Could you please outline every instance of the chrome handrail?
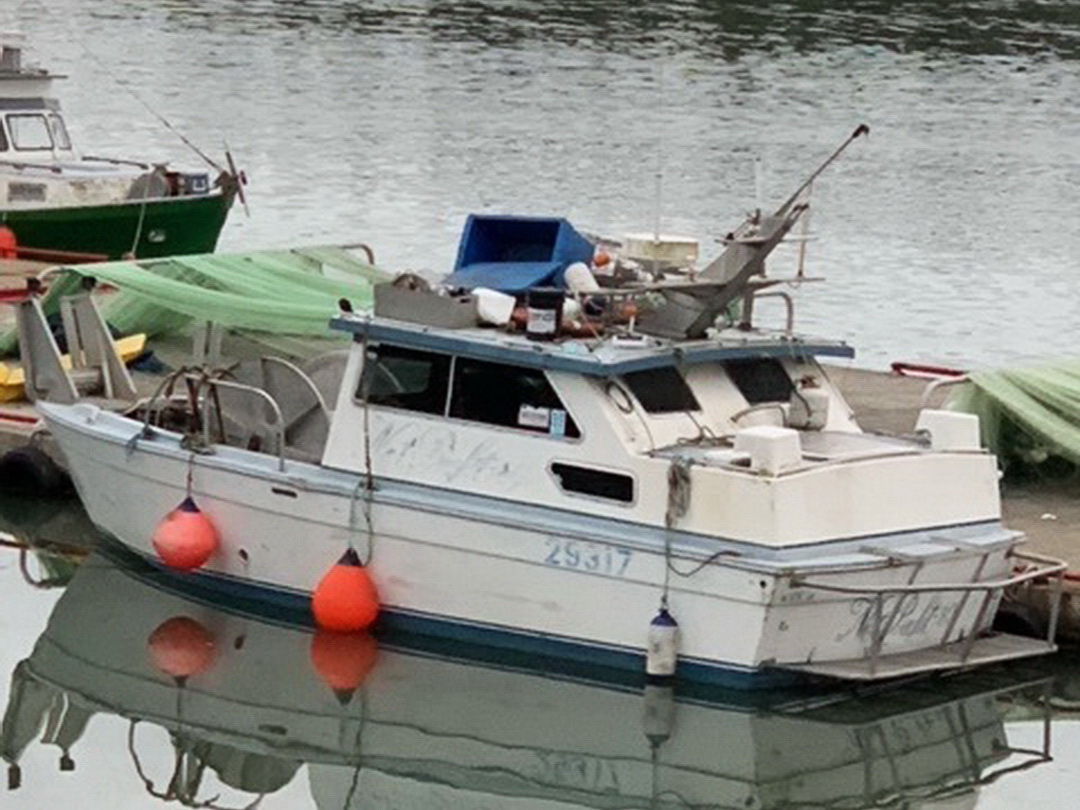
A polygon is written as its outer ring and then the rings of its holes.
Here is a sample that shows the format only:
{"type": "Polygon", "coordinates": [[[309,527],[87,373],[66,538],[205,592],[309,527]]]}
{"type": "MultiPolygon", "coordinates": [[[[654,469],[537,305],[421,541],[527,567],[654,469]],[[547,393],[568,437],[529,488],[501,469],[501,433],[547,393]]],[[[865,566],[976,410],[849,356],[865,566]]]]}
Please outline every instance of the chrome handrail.
{"type": "Polygon", "coordinates": [[[920,401],[920,408],[926,408],[929,404],[932,395],[940,389],[954,385],[964,384],[970,381],[970,377],[965,373],[963,376],[950,378],[938,379],[931,381],[923,390],[920,401]]]}
{"type": "MultiPolygon", "coordinates": [[[[267,392],[260,388],[232,381],[195,375],[189,375],[189,379],[194,379],[206,384],[211,387],[217,386],[253,394],[269,406],[274,417],[274,422],[270,425],[276,439],[279,470],[284,471],[285,467],[284,451],[285,447],[285,422],[280,408],[275,399],[267,392]]],[[[202,419],[203,438],[205,443],[210,444],[210,419],[202,419]]]]}
{"type": "MultiPolygon", "coordinates": [[[[149,438],[152,434],[151,424],[155,411],[154,406],[163,398],[168,387],[180,377],[196,383],[196,399],[206,396],[200,389],[202,385],[224,387],[246,392],[254,395],[270,406],[274,421],[270,426],[276,439],[279,470],[285,471],[285,422],[280,407],[274,398],[263,389],[241,383],[208,376],[204,373],[195,373],[186,367],[166,377],[158,386],[149,399],[144,401],[143,429],[134,437],[133,442],[141,438],[149,438]]],[[[200,414],[202,437],[205,446],[210,446],[210,419],[200,414]]],[[[197,402],[196,406],[199,411],[203,411],[202,402],[197,402]]],[[[217,413],[221,417],[220,404],[217,413]]]]}
{"type": "Polygon", "coordinates": [[[1065,572],[1068,564],[1061,560],[1031,553],[1015,552],[1011,557],[1026,562],[1042,564],[1047,567],[1031,570],[1021,571],[1007,579],[982,582],[959,583],[891,585],[877,586],[850,586],[813,582],[797,577],[792,577],[790,582],[793,587],[804,587],[841,593],[858,594],[876,594],[957,591],[979,591],[1001,589],[1030,580],[1065,572]]]}

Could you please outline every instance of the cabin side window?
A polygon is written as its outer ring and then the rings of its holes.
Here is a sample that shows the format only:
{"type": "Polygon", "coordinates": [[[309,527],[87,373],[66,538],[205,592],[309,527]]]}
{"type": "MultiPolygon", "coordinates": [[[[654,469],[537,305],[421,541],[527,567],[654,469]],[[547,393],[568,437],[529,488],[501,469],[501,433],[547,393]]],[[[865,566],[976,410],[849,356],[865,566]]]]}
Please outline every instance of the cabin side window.
{"type": "Polygon", "coordinates": [[[631,503],[634,498],[634,481],[629,475],[576,465],[558,462],[551,464],[551,471],[563,492],[583,495],[626,503],[631,503]]]}
{"type": "Polygon", "coordinates": [[[769,402],[788,402],[794,389],[794,385],[780,361],[773,358],[752,358],[738,360],[724,361],[723,368],[750,405],[769,402]]]}
{"type": "Polygon", "coordinates": [[[580,438],[580,430],[552,387],[541,369],[526,368],[460,357],[455,360],[454,380],[449,416],[457,418],[559,437],[580,438]]]}
{"type": "Polygon", "coordinates": [[[13,114],[6,117],[8,127],[13,145],[16,150],[36,150],[49,149],[53,148],[53,142],[45,116],[40,114],[13,114]]]}
{"type": "Polygon", "coordinates": [[[381,345],[369,349],[363,373],[356,394],[358,401],[366,399],[370,404],[426,413],[444,415],[449,384],[451,360],[450,356],[391,346],[381,345]]]}
{"type": "Polygon", "coordinates": [[[678,369],[674,367],[662,367],[622,375],[624,382],[644,409],[651,414],[659,414],[690,411],[700,411],[700,406],[694,394],[678,369]]]}
{"type": "Polygon", "coordinates": [[[4,152],[8,151],[8,142],[4,127],[0,121],[0,152],[4,152]]]}

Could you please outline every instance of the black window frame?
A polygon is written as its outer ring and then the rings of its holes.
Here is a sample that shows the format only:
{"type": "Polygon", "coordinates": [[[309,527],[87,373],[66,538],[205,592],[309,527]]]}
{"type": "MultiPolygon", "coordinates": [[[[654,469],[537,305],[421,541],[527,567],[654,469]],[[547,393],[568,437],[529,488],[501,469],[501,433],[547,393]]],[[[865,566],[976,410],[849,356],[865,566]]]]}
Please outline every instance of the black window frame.
{"type": "Polygon", "coordinates": [[[368,344],[361,374],[353,394],[353,402],[411,413],[433,416],[500,429],[508,429],[520,434],[566,441],[580,441],[583,432],[542,368],[519,366],[385,343],[368,344]],[[496,370],[504,370],[532,376],[543,386],[544,395],[533,402],[518,402],[513,421],[507,416],[499,420],[479,418],[457,408],[463,390],[460,383],[463,368],[471,365],[496,370]],[[422,397],[410,402],[409,397],[420,397],[420,393],[404,391],[396,394],[378,394],[373,400],[371,391],[372,375],[377,374],[381,357],[430,362],[432,371],[443,376],[443,381],[434,394],[426,393],[431,402],[424,402],[422,397]],[[522,404],[542,408],[549,408],[551,412],[560,411],[565,415],[565,425],[562,433],[551,432],[550,421],[547,428],[532,427],[520,424],[519,418],[522,404]],[[435,408],[437,399],[440,407],[435,408]]]}
{"type": "Polygon", "coordinates": [[[452,376],[452,356],[439,353],[387,344],[368,345],[364,361],[364,366],[354,393],[354,400],[377,407],[384,407],[407,412],[439,416],[445,416],[452,376]],[[378,399],[372,399],[371,387],[380,362],[383,357],[390,359],[413,360],[419,362],[430,360],[429,385],[423,392],[402,391],[395,394],[378,394],[378,399]],[[442,376],[441,384],[431,394],[430,373],[436,373],[442,376]],[[423,403],[422,397],[431,397],[426,407],[415,407],[416,403],[423,403]],[[392,397],[396,397],[398,401],[392,401],[392,397]]]}
{"type": "MultiPolygon", "coordinates": [[[[533,436],[574,441],[580,440],[582,433],[579,425],[554,387],[543,369],[527,366],[519,366],[457,355],[454,362],[451,390],[446,417],[467,422],[511,430],[533,436]],[[478,418],[470,413],[468,408],[462,404],[462,399],[470,395],[461,383],[466,375],[473,373],[482,378],[486,374],[494,377],[500,372],[514,373],[520,376],[531,376],[543,386],[543,394],[531,402],[517,401],[516,412],[519,416],[523,405],[549,409],[549,420],[555,411],[561,411],[565,416],[564,430],[560,433],[551,431],[550,422],[547,428],[533,427],[522,425],[518,417],[511,419],[509,412],[499,419],[478,418]]],[[[489,380],[491,386],[501,383],[497,380],[489,380]]],[[[506,384],[502,381],[503,391],[506,384]]]]}
{"type": "Polygon", "coordinates": [[[2,120],[0,120],[0,153],[9,151],[9,143],[5,126],[2,120]]]}
{"type": "Polygon", "coordinates": [[[721,361],[721,364],[726,374],[749,405],[789,402],[792,394],[797,388],[780,359],[773,357],[752,357],[721,361]],[[755,366],[773,369],[771,379],[751,380],[748,370],[755,366]],[[776,385],[783,389],[784,393],[782,397],[773,396],[779,392],[776,385]],[[762,391],[755,391],[754,385],[761,385],[762,391]],[[778,382],[782,379],[783,383],[778,382]]]}
{"type": "Polygon", "coordinates": [[[700,413],[702,408],[693,390],[677,366],[661,366],[654,368],[626,373],[621,376],[622,383],[642,408],[651,415],[664,415],[674,413],[700,413]],[[675,398],[671,399],[674,388],[675,398]],[[665,393],[669,398],[665,399],[665,393]]]}
{"type": "Polygon", "coordinates": [[[565,461],[553,461],[548,468],[560,491],[569,496],[590,498],[609,503],[629,506],[635,504],[637,491],[636,480],[628,473],[602,469],[575,462],[565,461]],[[590,481],[594,488],[587,488],[590,481]]]}

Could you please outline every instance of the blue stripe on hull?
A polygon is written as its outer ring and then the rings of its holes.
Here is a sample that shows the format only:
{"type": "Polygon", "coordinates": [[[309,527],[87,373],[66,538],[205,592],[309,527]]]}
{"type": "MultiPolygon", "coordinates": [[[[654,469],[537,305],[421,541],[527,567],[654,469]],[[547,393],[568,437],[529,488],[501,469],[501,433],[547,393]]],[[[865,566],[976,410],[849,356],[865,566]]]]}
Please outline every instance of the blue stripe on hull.
{"type": "MultiPolygon", "coordinates": [[[[515,653],[517,660],[510,661],[501,653],[498,662],[565,675],[584,676],[634,685],[645,683],[645,661],[643,652],[578,640],[393,608],[382,609],[375,632],[380,641],[392,645],[431,647],[421,639],[441,639],[453,644],[515,653]]],[[[180,573],[111,539],[101,551],[122,564],[149,573],[153,584],[215,607],[289,625],[314,626],[307,594],[206,572],[180,573]]],[[[683,659],[678,664],[676,680],[715,687],[742,689],[764,689],[805,683],[807,679],[794,673],[683,659]]],[[[486,658],[482,652],[464,657],[486,658]]],[[[453,652],[462,653],[459,645],[453,652]]]]}

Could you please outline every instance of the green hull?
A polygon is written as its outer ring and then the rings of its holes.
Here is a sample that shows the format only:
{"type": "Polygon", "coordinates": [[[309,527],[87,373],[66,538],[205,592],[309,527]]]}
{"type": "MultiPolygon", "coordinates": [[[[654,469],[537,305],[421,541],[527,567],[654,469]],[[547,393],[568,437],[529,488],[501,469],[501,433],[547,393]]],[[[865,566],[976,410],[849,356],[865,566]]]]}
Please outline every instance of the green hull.
{"type": "Polygon", "coordinates": [[[213,252],[232,203],[232,195],[215,194],[178,197],[97,206],[0,211],[0,221],[14,232],[20,249],[29,248],[39,251],[58,251],[94,255],[110,260],[120,260],[133,252],[138,259],[213,252]]]}

